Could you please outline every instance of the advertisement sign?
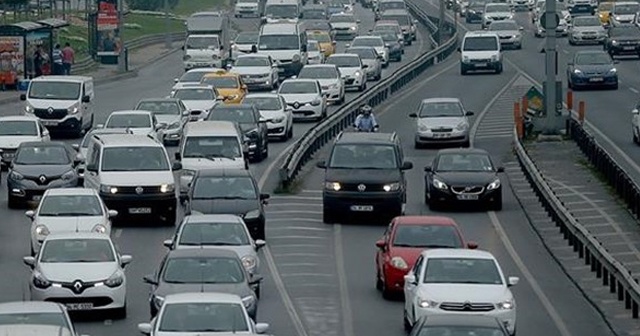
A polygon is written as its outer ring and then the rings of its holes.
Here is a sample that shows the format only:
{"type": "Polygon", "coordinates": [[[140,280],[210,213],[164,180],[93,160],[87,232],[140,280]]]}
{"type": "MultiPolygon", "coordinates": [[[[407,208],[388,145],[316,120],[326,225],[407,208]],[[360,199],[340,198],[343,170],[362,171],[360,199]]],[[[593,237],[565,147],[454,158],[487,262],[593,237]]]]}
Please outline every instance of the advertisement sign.
{"type": "Polygon", "coordinates": [[[23,38],[18,36],[4,36],[0,38],[0,79],[2,83],[13,84],[19,80],[24,78],[24,49],[23,38]]]}
{"type": "Polygon", "coordinates": [[[25,55],[27,64],[27,74],[32,77],[36,77],[42,75],[47,75],[51,73],[51,37],[51,33],[46,31],[41,32],[31,32],[26,35],[25,55]]]}
{"type": "Polygon", "coordinates": [[[118,29],[118,11],[116,1],[98,1],[97,28],[97,42],[98,40],[97,53],[98,56],[116,56],[120,54],[121,46],[120,33],[118,29]]]}

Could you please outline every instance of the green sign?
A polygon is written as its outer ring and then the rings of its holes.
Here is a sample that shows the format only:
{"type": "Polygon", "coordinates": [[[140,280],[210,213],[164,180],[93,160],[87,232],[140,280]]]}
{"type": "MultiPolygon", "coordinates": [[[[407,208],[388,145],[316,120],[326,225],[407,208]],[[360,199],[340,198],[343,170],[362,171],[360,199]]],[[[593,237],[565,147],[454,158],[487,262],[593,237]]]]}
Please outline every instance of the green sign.
{"type": "Polygon", "coordinates": [[[544,114],[544,97],[542,93],[534,86],[532,86],[525,95],[527,99],[528,103],[528,113],[536,116],[540,116],[544,114]]]}

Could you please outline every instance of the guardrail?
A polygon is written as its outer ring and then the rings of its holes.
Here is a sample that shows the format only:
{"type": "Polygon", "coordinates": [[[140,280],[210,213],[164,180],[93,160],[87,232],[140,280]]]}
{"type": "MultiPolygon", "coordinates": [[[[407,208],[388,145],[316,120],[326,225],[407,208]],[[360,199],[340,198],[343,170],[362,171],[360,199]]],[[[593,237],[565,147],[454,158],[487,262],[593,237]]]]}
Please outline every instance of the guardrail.
{"type": "MultiPolygon", "coordinates": [[[[618,301],[623,301],[626,310],[631,310],[631,317],[638,319],[638,308],[640,301],[640,286],[627,269],[611,255],[589,231],[576,220],[562,204],[528,155],[518,137],[517,133],[514,129],[514,147],[517,158],[527,178],[546,209],[569,244],[582,260],[584,259],[585,264],[590,266],[591,271],[596,273],[597,278],[602,279],[602,286],[609,286],[609,292],[616,294],[618,301]]],[[[576,122],[572,118],[571,122],[576,122]]]]}
{"type": "MultiPolygon", "coordinates": [[[[452,37],[444,43],[433,50],[422,55],[418,58],[397,70],[390,76],[380,81],[374,86],[349,102],[342,106],[335,112],[307,131],[294,145],[292,149],[286,156],[279,169],[280,185],[286,189],[293,182],[300,171],[316,152],[344,130],[352,125],[358,113],[358,109],[361,105],[366,104],[375,107],[403,89],[409,82],[418,77],[428,68],[450,55],[457,47],[457,41],[458,37],[453,23],[446,23],[447,30],[453,32],[452,37]]],[[[437,27],[432,22],[430,26],[427,22],[436,18],[427,15],[412,3],[408,1],[409,8],[419,20],[429,28],[435,27],[436,31],[431,31],[431,35],[438,34],[437,27]]]]}

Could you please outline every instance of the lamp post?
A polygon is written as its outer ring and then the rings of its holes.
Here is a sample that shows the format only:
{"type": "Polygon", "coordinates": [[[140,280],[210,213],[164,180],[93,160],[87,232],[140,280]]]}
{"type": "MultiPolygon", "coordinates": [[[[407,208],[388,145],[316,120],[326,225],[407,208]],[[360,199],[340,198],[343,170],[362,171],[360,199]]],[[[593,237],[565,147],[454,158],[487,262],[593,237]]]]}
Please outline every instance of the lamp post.
{"type": "Polygon", "coordinates": [[[443,33],[446,16],[445,17],[447,3],[445,2],[448,0],[441,0],[440,5],[439,17],[438,24],[438,35],[437,33],[438,38],[437,41],[438,45],[441,45],[444,41],[444,35],[443,33]]]}
{"type": "Polygon", "coordinates": [[[561,18],[557,12],[556,0],[547,0],[545,6],[545,12],[541,23],[545,28],[546,37],[545,54],[546,76],[544,88],[545,107],[545,118],[542,130],[542,134],[556,134],[563,128],[562,117],[562,95],[557,92],[562,89],[562,85],[558,85],[557,78],[558,73],[556,37],[556,29],[561,18]]]}
{"type": "Polygon", "coordinates": [[[171,49],[172,47],[172,40],[170,32],[170,15],[169,10],[170,12],[169,4],[169,0],[164,0],[165,28],[166,33],[165,38],[165,48],[167,49],[171,49]]]}
{"type": "Polygon", "coordinates": [[[124,1],[122,0],[117,0],[117,12],[118,20],[117,25],[119,44],[118,67],[118,71],[122,73],[126,72],[126,61],[127,63],[126,57],[124,35],[124,7],[123,9],[124,1]]]}

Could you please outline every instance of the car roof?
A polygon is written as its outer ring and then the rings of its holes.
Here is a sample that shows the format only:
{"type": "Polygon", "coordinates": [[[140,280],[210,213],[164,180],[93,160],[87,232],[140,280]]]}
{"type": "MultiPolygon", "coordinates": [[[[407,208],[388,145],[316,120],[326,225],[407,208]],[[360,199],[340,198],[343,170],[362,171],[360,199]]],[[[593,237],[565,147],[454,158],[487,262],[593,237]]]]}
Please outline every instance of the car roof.
{"type": "Polygon", "coordinates": [[[395,218],[395,223],[399,225],[434,225],[453,226],[457,226],[456,222],[452,218],[448,217],[440,216],[419,216],[400,216],[395,218]]]}
{"type": "Polygon", "coordinates": [[[316,79],[294,78],[296,79],[288,78],[290,79],[285,79],[281,84],[281,85],[285,83],[294,82],[307,82],[318,83],[318,80],[316,79]]]}
{"type": "Polygon", "coordinates": [[[399,24],[397,21],[393,20],[380,20],[375,23],[374,28],[378,26],[382,26],[391,25],[399,26],[399,24]]]}
{"type": "Polygon", "coordinates": [[[62,147],[67,148],[68,145],[66,143],[59,141],[31,141],[27,142],[23,142],[19,144],[20,149],[21,148],[26,147],[62,147]]]}
{"type": "Polygon", "coordinates": [[[423,104],[432,103],[461,103],[460,99],[458,98],[440,97],[438,98],[432,98],[424,99],[420,102],[423,104]]]}
{"type": "Polygon", "coordinates": [[[187,123],[183,132],[185,136],[204,136],[202,135],[211,136],[237,136],[238,132],[236,126],[233,122],[227,121],[222,121],[206,120],[204,121],[195,122],[191,123],[187,123]]]}
{"type": "Polygon", "coordinates": [[[28,116],[2,116],[4,117],[0,117],[0,122],[3,121],[30,121],[34,122],[38,121],[38,119],[34,117],[28,116]]]}
{"type": "Polygon", "coordinates": [[[242,218],[236,215],[224,214],[204,214],[200,215],[189,215],[184,217],[183,223],[209,223],[213,222],[218,223],[241,223],[243,222],[242,218]]]}
{"type": "Polygon", "coordinates": [[[132,134],[106,134],[104,135],[99,135],[93,136],[103,143],[105,147],[163,147],[155,140],[146,135],[132,134]]]}
{"type": "Polygon", "coordinates": [[[280,98],[280,95],[276,93],[248,93],[250,94],[246,95],[244,99],[251,97],[258,98],[280,98]]]}
{"type": "Polygon", "coordinates": [[[139,100],[138,104],[144,102],[179,102],[179,99],[175,98],[168,98],[164,97],[166,98],[148,98],[139,100]]]}
{"type": "Polygon", "coordinates": [[[87,134],[92,135],[96,135],[117,134],[132,134],[132,131],[126,128],[100,128],[96,129],[93,129],[87,134]]]}
{"type": "Polygon", "coordinates": [[[215,106],[212,110],[212,111],[224,109],[232,110],[245,109],[247,110],[255,108],[253,104],[244,104],[240,103],[242,104],[220,104],[215,106]]]}
{"type": "Polygon", "coordinates": [[[360,40],[369,39],[381,39],[381,37],[376,35],[364,35],[362,36],[357,36],[353,41],[360,39],[360,40]]]}
{"type": "Polygon", "coordinates": [[[46,76],[42,76],[34,78],[30,81],[45,81],[52,80],[66,82],[74,82],[93,81],[93,77],[83,76],[78,76],[56,75],[48,75],[46,76]]]}
{"type": "Polygon", "coordinates": [[[253,177],[250,171],[245,169],[221,169],[215,168],[213,169],[201,169],[196,172],[199,177],[253,177]]]}
{"type": "Polygon", "coordinates": [[[342,57],[360,57],[358,56],[353,54],[345,53],[335,53],[331,55],[327,58],[342,57]]]}
{"type": "Polygon", "coordinates": [[[497,34],[498,33],[487,31],[472,31],[465,33],[464,38],[471,37],[476,37],[489,36],[499,38],[497,34]]]}
{"type": "Polygon", "coordinates": [[[191,69],[184,73],[207,72],[214,72],[219,71],[224,69],[216,68],[194,68],[196,69],[191,69]]]}
{"type": "Polygon", "coordinates": [[[481,250],[475,249],[459,249],[441,248],[436,249],[431,249],[423,251],[421,255],[426,258],[463,258],[484,259],[488,259],[495,260],[495,257],[489,252],[481,250]]]}
{"type": "Polygon", "coordinates": [[[136,114],[141,115],[153,115],[153,112],[148,111],[144,110],[117,110],[119,111],[114,111],[109,114],[109,116],[114,115],[123,115],[132,114],[132,115],[136,114]]]}
{"type": "Polygon", "coordinates": [[[97,196],[97,193],[95,189],[89,188],[76,187],[74,188],[50,188],[45,191],[45,196],[68,195],[86,195],[97,196]]]}
{"type": "Polygon", "coordinates": [[[375,53],[376,51],[375,47],[369,46],[351,46],[345,50],[346,55],[351,53],[351,51],[363,50],[367,50],[372,51],[375,53]]]}
{"type": "MultiPolygon", "coordinates": [[[[191,84],[186,84],[176,88],[175,91],[182,90],[208,89],[216,91],[215,90],[215,88],[211,85],[196,83],[198,84],[195,83],[191,84]]],[[[181,100],[177,98],[176,98],[176,100],[181,100]]]]}
{"type": "Polygon", "coordinates": [[[326,10],[326,6],[321,4],[310,4],[303,7],[303,10],[308,9],[319,9],[326,10]]]}
{"type": "Polygon", "coordinates": [[[437,152],[436,156],[438,156],[444,154],[482,154],[489,155],[489,153],[485,150],[477,148],[450,148],[448,149],[442,149],[437,152]]]}
{"type": "Polygon", "coordinates": [[[345,144],[345,143],[349,144],[393,144],[396,137],[396,133],[382,133],[378,132],[374,133],[348,132],[342,132],[336,140],[336,143],[345,144]]]}
{"type": "Polygon", "coordinates": [[[90,239],[107,240],[111,241],[111,238],[109,236],[102,233],[90,232],[84,232],[67,232],[53,233],[47,236],[44,240],[56,240],[79,239],[90,239]]]}
{"type": "Polygon", "coordinates": [[[388,9],[381,13],[381,17],[383,17],[386,15],[409,15],[409,13],[407,10],[403,9],[388,9]]]}
{"type": "Polygon", "coordinates": [[[169,294],[165,298],[164,304],[187,303],[225,303],[242,304],[242,299],[238,296],[233,294],[212,292],[195,292],[191,293],[185,293],[169,294]]]}
{"type": "Polygon", "coordinates": [[[37,312],[44,313],[60,313],[64,312],[63,307],[58,303],[51,302],[45,301],[16,301],[12,302],[6,302],[0,303],[0,315],[7,313],[33,313],[37,312]]]}
{"type": "Polygon", "coordinates": [[[324,63],[326,64],[310,64],[304,65],[303,69],[304,68],[337,68],[337,66],[333,64],[328,64],[324,63]]]}
{"type": "Polygon", "coordinates": [[[490,327],[499,327],[500,323],[496,317],[484,315],[460,314],[461,315],[451,314],[444,314],[440,315],[433,315],[426,318],[425,325],[432,326],[467,326],[490,327]]]}
{"type": "Polygon", "coordinates": [[[178,249],[169,251],[166,258],[184,258],[203,257],[216,258],[214,257],[223,258],[231,258],[235,259],[238,258],[238,254],[232,250],[222,249],[198,248],[200,249],[178,249]]]}
{"type": "Polygon", "coordinates": [[[237,59],[244,58],[257,58],[255,57],[264,58],[269,58],[270,56],[266,54],[250,53],[248,54],[241,54],[237,55],[237,59]]]}
{"type": "Polygon", "coordinates": [[[345,16],[354,17],[354,14],[350,13],[346,13],[340,12],[342,13],[337,13],[331,14],[330,18],[331,17],[345,16]]]}

